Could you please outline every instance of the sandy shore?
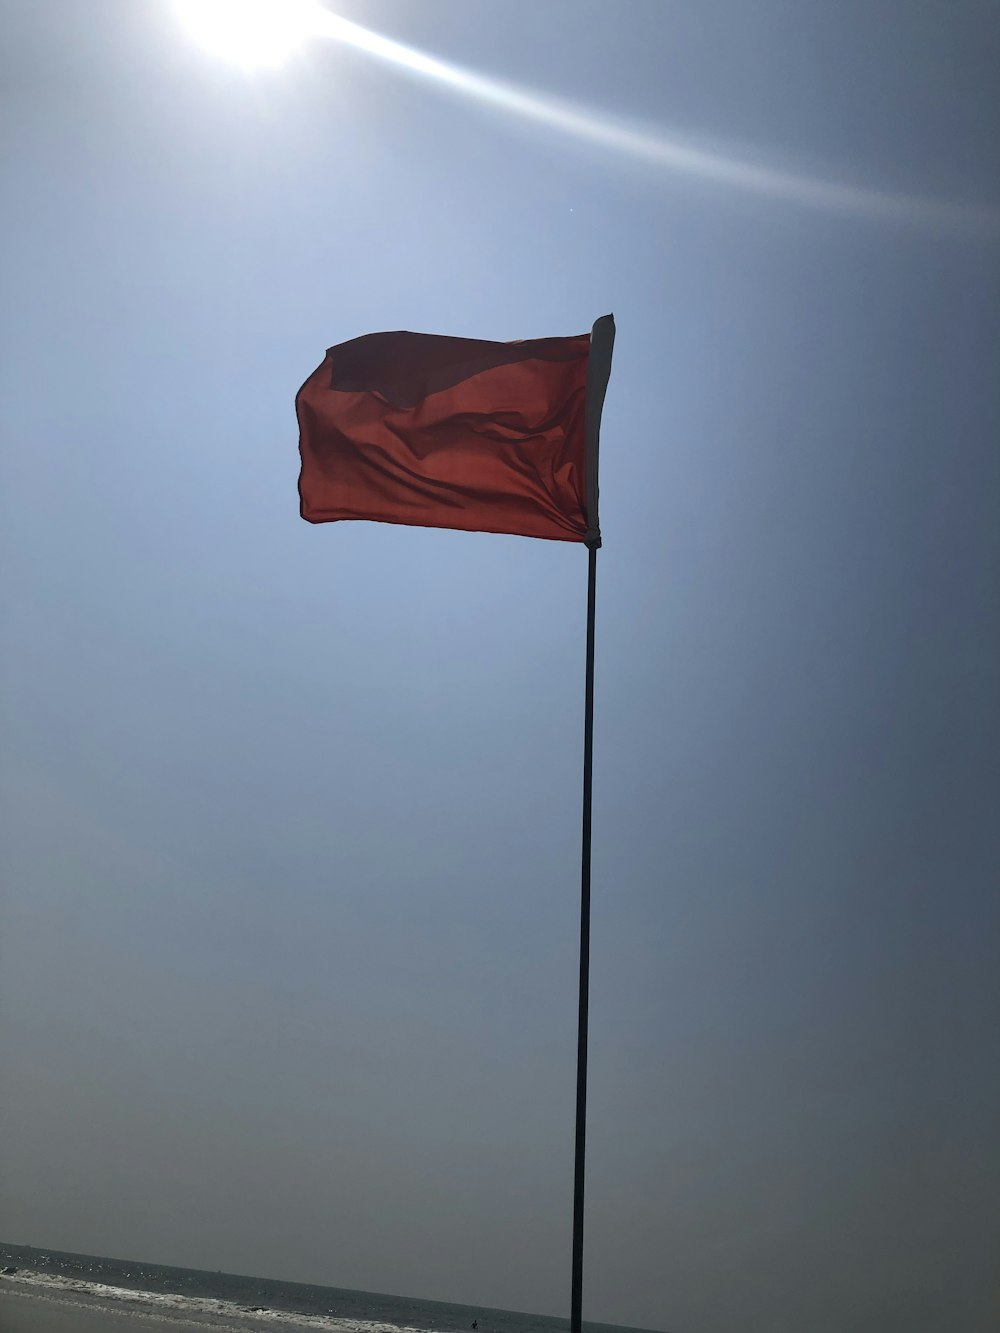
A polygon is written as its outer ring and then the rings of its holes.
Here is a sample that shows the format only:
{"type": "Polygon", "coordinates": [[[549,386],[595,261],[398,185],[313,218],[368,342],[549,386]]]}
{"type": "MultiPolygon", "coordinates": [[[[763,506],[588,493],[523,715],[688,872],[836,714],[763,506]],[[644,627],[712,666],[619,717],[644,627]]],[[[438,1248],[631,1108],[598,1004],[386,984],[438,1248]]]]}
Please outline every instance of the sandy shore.
{"type": "Polygon", "coordinates": [[[65,1301],[50,1301],[45,1296],[26,1296],[0,1289],[0,1329],[5,1333],[139,1333],[140,1329],[147,1333],[165,1333],[172,1326],[158,1320],[133,1317],[129,1313],[97,1309],[89,1310],[78,1304],[65,1301]]]}
{"type": "MultiPolygon", "coordinates": [[[[216,1316],[204,1318],[187,1314],[175,1316],[130,1307],[124,1303],[119,1309],[77,1293],[70,1299],[48,1295],[19,1285],[13,1280],[5,1280],[0,1287],[0,1333],[183,1333],[213,1333],[262,1333],[269,1328],[274,1333],[273,1325],[256,1320],[248,1313],[232,1320],[216,1316]]],[[[293,1328],[284,1323],[281,1333],[294,1333],[293,1328]]]]}
{"type": "Polygon", "coordinates": [[[0,1290],[0,1330],[4,1333],[141,1333],[164,1333],[177,1327],[176,1321],[164,1321],[123,1311],[112,1311],[105,1308],[88,1308],[79,1302],[67,1302],[36,1295],[0,1290]]]}

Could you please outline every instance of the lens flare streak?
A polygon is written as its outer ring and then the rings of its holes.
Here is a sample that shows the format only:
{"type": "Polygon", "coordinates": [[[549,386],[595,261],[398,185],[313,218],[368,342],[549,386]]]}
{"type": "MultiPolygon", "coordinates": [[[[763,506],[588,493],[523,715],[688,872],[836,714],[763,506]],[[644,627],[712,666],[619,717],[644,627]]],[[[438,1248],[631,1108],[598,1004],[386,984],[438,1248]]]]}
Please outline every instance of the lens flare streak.
{"type": "Polygon", "coordinates": [[[423,77],[483,103],[515,114],[585,142],[687,176],[829,212],[914,224],[990,237],[1000,236],[1000,209],[964,205],[928,198],[854,186],[747,162],[739,158],[703,149],[648,128],[608,120],[581,106],[562,102],[463,68],[383,36],[325,10],[317,20],[317,33],[365,52],[412,75],[423,77]]]}

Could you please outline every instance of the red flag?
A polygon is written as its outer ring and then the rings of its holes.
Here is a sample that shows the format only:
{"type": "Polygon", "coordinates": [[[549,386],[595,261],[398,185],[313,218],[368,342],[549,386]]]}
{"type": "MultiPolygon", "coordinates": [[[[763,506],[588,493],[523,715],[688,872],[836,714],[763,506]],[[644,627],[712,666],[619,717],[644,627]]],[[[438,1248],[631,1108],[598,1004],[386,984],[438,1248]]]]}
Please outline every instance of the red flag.
{"type": "Polygon", "coordinates": [[[610,366],[615,323],[608,315],[596,323],[592,335],[502,343],[402,332],[370,334],[332,348],[296,395],[301,461],[299,487],[302,518],[316,523],[353,519],[504,533],[601,545],[597,513],[597,451],[600,417],[610,366]]]}

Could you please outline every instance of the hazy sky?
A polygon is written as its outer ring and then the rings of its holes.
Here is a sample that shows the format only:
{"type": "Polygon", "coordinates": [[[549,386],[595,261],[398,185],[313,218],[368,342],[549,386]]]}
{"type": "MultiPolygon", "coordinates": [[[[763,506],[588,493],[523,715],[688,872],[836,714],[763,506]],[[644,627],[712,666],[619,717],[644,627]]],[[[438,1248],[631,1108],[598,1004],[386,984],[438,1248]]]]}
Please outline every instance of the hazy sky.
{"type": "Polygon", "coordinates": [[[689,1333],[987,1333],[997,1309],[1000,950],[998,791],[1000,226],[1000,9],[984,0],[633,0],[353,0],[338,12],[441,58],[592,110],[604,140],[592,144],[325,42],[275,72],[245,75],[194,46],[165,0],[5,0],[2,412],[2,1070],[0,1238],[13,1242],[552,1313],[568,1313],[586,551],[570,544],[362,524],[309,527],[298,518],[294,392],[332,342],[399,327],[495,339],[577,334],[613,310],[619,331],[602,444],[586,1316],[689,1333]],[[794,178],[849,187],[826,198],[794,178]]]}

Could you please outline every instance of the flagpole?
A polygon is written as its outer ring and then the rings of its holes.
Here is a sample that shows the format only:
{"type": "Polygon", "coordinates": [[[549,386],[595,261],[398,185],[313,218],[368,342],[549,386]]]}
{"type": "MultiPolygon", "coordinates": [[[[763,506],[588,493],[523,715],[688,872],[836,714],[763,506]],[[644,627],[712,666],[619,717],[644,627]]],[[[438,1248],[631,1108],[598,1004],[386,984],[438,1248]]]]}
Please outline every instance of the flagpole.
{"type": "Polygon", "coordinates": [[[588,553],[588,582],[582,828],[580,946],[576,1106],[571,1301],[571,1333],[581,1333],[586,1120],[589,990],[591,866],[594,671],[597,547],[591,544],[588,553]]]}
{"type": "Polygon", "coordinates": [[[597,554],[602,542],[598,513],[600,424],[610,375],[616,329],[612,314],[599,318],[592,327],[586,388],[585,413],[586,495],[588,565],[582,826],[579,988],[571,1291],[571,1333],[582,1333],[583,1248],[589,997],[594,681],[597,554]]]}

